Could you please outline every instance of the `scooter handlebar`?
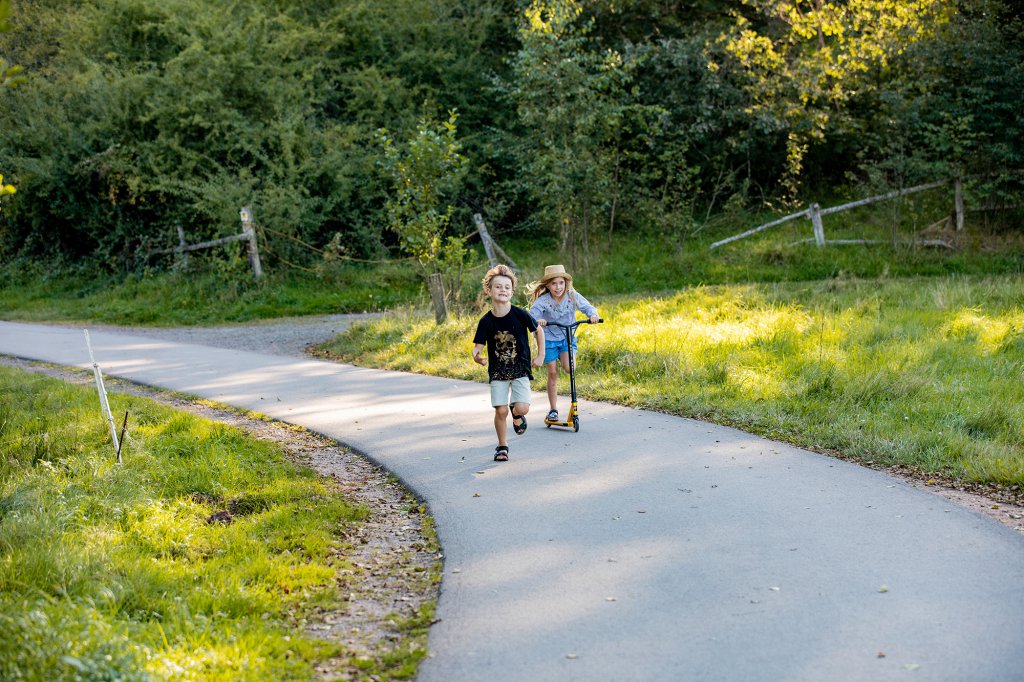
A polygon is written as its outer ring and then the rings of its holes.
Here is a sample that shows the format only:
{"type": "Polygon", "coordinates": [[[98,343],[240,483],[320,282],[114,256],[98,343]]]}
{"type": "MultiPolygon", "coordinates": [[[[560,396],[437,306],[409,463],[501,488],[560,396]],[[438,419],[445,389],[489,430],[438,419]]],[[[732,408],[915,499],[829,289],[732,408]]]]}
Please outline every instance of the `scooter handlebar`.
{"type": "MultiPolygon", "coordinates": [[[[588,318],[583,320],[579,320],[569,325],[566,325],[554,322],[548,322],[546,326],[551,326],[560,327],[564,329],[574,329],[579,326],[583,324],[593,324],[588,318]]],[[[599,318],[596,323],[603,323],[605,319],[599,318]]]]}

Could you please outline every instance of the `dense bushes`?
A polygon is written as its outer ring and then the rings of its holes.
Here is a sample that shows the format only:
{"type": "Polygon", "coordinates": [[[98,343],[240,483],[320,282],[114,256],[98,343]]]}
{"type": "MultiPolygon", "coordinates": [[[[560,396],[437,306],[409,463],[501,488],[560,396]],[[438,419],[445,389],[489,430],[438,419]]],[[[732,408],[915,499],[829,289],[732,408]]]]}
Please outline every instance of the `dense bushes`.
{"type": "MultiPolygon", "coordinates": [[[[997,0],[918,0],[920,12],[904,14],[882,1],[824,11],[803,0],[704,1],[685,5],[665,0],[545,0],[415,0],[288,3],[277,0],[86,0],[71,5],[57,0],[26,0],[13,6],[12,31],[0,35],[0,54],[31,77],[19,89],[0,89],[0,166],[19,189],[0,216],[0,256],[91,261],[115,272],[152,266],[148,251],[176,243],[176,223],[192,242],[236,232],[239,206],[251,204],[266,239],[268,265],[307,264],[318,255],[304,246],[342,245],[342,256],[384,256],[398,241],[385,227],[388,186],[376,133],[383,126],[399,139],[413,135],[417,122],[457,110],[469,172],[457,197],[453,232],[465,232],[472,212],[483,210],[497,233],[527,226],[584,252],[621,231],[651,228],[683,237],[713,211],[788,198],[813,190],[818,197],[851,182],[905,183],[953,172],[986,173],[1024,166],[1024,125],[1018,99],[1024,80],[1022,20],[997,0]],[[786,18],[791,6],[808,18],[810,30],[786,18]],[[853,58],[857,68],[835,70],[853,58]]],[[[999,189],[1018,191],[1009,176],[999,189]]]]}

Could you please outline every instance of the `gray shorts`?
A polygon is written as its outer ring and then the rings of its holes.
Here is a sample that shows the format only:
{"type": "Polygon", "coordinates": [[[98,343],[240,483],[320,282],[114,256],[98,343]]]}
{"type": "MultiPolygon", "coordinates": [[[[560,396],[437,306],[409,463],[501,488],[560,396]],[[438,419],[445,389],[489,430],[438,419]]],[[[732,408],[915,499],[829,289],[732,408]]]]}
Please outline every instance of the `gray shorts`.
{"type": "Polygon", "coordinates": [[[530,378],[524,376],[510,381],[490,381],[490,386],[491,402],[493,407],[515,403],[523,403],[530,404],[531,392],[530,378]]]}

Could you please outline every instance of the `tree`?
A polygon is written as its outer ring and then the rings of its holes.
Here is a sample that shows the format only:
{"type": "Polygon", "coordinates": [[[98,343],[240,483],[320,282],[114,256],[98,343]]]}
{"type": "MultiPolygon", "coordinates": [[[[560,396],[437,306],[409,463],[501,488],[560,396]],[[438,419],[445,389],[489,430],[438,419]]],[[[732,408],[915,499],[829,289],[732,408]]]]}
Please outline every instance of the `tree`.
{"type": "Polygon", "coordinates": [[[461,288],[462,268],[466,252],[465,237],[448,234],[454,206],[443,200],[456,190],[463,177],[466,165],[456,133],[457,112],[451,109],[448,119],[439,125],[427,120],[421,121],[415,136],[406,143],[397,142],[385,128],[378,133],[384,152],[384,164],[391,178],[392,190],[386,205],[389,227],[399,235],[403,249],[415,258],[432,293],[436,319],[440,323],[446,319],[445,302],[455,304],[461,288]],[[445,291],[435,290],[439,279],[445,291]]]}
{"type": "Polygon", "coordinates": [[[754,20],[737,11],[733,28],[721,37],[728,51],[746,77],[746,87],[752,99],[751,111],[764,117],[785,137],[786,163],[783,186],[790,199],[796,199],[808,146],[825,140],[826,134],[844,118],[844,107],[862,88],[869,87],[909,45],[933,36],[937,27],[949,19],[948,3],[943,0],[849,0],[829,3],[824,0],[743,0],[744,5],[754,10],[754,20]]]}
{"type": "MultiPolygon", "coordinates": [[[[21,70],[20,66],[15,66],[8,65],[6,61],[0,58],[0,87],[13,87],[19,83],[21,79],[18,75],[21,70]]],[[[0,0],[0,32],[5,32],[10,30],[11,26],[9,22],[10,12],[9,0],[0,0]]],[[[0,200],[6,195],[15,194],[16,188],[11,184],[3,184],[3,174],[0,174],[0,200]]]]}
{"type": "Polygon", "coordinates": [[[604,224],[613,229],[620,194],[621,142],[630,102],[628,91],[633,66],[616,50],[593,51],[587,41],[594,20],[583,16],[583,4],[577,0],[533,0],[520,16],[518,31],[521,47],[513,59],[510,94],[517,107],[521,129],[519,152],[521,176],[538,208],[540,219],[557,225],[561,251],[575,264],[577,243],[588,249],[591,224],[604,224]]]}
{"type": "Polygon", "coordinates": [[[83,0],[75,3],[39,0],[20,4],[18,22],[33,29],[0,35],[0,53],[34,73],[32,88],[0,89],[0,160],[16,168],[19,193],[0,230],[0,254],[89,264],[108,271],[131,271],[160,264],[145,254],[177,242],[175,224],[181,224],[191,242],[214,238],[236,229],[239,207],[250,204],[259,219],[268,271],[280,264],[308,266],[319,257],[303,243],[319,248],[336,241],[352,257],[384,258],[397,239],[386,228],[386,188],[376,163],[375,134],[383,126],[407,138],[421,117],[436,115],[439,101],[478,107],[459,122],[465,146],[486,153],[490,140],[481,133],[493,120],[494,103],[479,96],[510,37],[499,35],[508,22],[498,11],[507,0],[398,0],[386,4],[357,1],[292,3],[278,0],[83,0]]]}

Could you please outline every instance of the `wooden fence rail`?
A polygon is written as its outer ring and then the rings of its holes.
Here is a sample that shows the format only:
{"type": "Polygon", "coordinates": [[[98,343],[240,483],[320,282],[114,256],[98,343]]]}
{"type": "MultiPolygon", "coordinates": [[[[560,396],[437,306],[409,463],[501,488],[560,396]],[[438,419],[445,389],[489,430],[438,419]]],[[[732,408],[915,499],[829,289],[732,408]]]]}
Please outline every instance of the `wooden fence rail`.
{"type": "MultiPolygon", "coordinates": [[[[811,222],[814,235],[813,239],[818,246],[829,244],[867,244],[871,240],[826,240],[822,217],[828,215],[882,201],[890,200],[915,193],[944,186],[953,182],[955,186],[954,207],[956,230],[961,231],[964,225],[964,209],[962,179],[953,180],[944,180],[911,187],[831,207],[821,208],[819,204],[813,203],[806,209],[780,218],[733,236],[718,241],[710,245],[709,250],[738,240],[797,218],[808,218],[811,222]]],[[[949,246],[946,242],[939,240],[922,240],[915,244],[949,246]]]]}
{"type": "Polygon", "coordinates": [[[497,243],[493,240],[488,231],[481,214],[477,213],[472,216],[482,242],[491,267],[497,265],[499,261],[499,256],[514,272],[520,272],[520,268],[497,243]]]}
{"type": "Polygon", "coordinates": [[[150,255],[157,255],[171,253],[177,254],[181,262],[187,264],[187,253],[194,251],[209,248],[237,241],[247,241],[247,254],[254,278],[259,279],[262,275],[262,268],[259,254],[257,238],[251,206],[240,209],[242,228],[242,233],[194,244],[186,244],[184,231],[180,225],[176,226],[179,240],[179,244],[174,247],[150,251],[150,255]]]}
{"type": "Polygon", "coordinates": [[[250,235],[242,233],[200,243],[192,244],[180,243],[179,246],[151,251],[150,253],[154,255],[170,253],[185,253],[212,247],[236,241],[246,240],[250,240],[250,235]]]}

